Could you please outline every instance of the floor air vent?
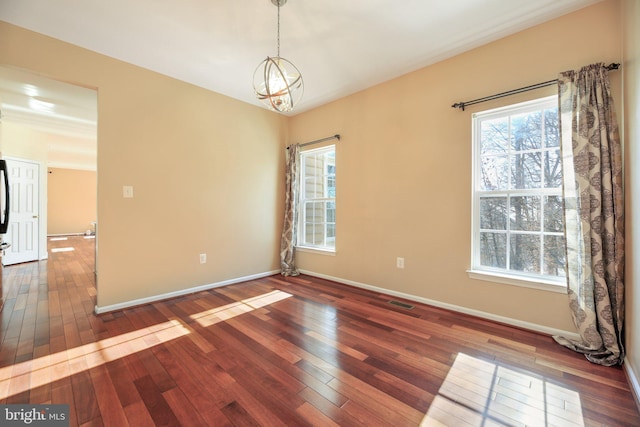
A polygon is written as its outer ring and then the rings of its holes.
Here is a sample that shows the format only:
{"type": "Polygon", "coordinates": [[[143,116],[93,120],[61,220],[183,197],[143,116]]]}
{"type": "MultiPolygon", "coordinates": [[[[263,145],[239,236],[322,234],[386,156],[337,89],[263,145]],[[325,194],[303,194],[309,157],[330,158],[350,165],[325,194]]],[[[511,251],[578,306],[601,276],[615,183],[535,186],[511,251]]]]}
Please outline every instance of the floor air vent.
{"type": "Polygon", "coordinates": [[[414,308],[416,306],[402,302],[394,300],[389,300],[388,303],[396,306],[404,308],[410,310],[414,308]]]}

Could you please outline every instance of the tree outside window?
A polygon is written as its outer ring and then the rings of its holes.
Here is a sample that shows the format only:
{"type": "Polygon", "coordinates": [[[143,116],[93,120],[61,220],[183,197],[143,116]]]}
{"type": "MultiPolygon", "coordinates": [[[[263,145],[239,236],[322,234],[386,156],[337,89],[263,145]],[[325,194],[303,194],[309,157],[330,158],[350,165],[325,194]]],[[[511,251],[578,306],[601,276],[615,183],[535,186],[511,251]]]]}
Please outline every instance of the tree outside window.
{"type": "Polygon", "coordinates": [[[532,279],[542,278],[563,283],[565,275],[565,254],[562,194],[562,177],[557,96],[475,114],[473,118],[474,126],[474,190],[472,271],[491,271],[522,276],[532,279]]]}

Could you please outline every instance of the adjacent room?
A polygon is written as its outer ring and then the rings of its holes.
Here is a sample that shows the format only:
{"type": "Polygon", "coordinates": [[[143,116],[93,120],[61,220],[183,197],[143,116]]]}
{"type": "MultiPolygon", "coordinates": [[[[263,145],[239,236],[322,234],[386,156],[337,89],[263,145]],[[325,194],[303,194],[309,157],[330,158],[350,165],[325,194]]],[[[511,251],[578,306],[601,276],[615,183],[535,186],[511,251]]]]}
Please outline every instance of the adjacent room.
{"type": "Polygon", "coordinates": [[[401,2],[310,2],[301,0],[197,1],[179,5],[148,0],[79,5],[72,1],[5,0],[0,5],[0,152],[7,165],[10,206],[1,284],[0,407],[42,410],[76,425],[628,425],[640,424],[640,259],[636,252],[640,178],[632,166],[640,160],[640,3],[636,0],[401,2]],[[593,113],[582,101],[581,80],[592,76],[603,80],[594,92],[605,99],[606,113],[593,113]],[[34,127],[29,105],[19,106],[13,91],[49,110],[34,127]],[[37,173],[38,191],[21,178],[37,173]],[[57,111],[53,93],[69,110],[57,111]],[[603,179],[582,179],[584,169],[603,179]],[[598,188],[602,201],[584,188],[598,188]],[[43,136],[56,125],[56,137],[43,136]]]}

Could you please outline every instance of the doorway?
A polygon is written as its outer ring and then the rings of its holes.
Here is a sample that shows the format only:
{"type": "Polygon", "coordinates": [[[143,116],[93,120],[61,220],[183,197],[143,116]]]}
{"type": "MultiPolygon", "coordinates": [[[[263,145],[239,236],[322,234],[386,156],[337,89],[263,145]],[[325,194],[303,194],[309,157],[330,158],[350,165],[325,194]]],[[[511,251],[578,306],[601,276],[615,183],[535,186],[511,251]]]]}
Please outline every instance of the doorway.
{"type": "MultiPolygon", "coordinates": [[[[47,247],[50,229],[55,229],[55,234],[84,235],[97,221],[97,189],[89,194],[94,209],[93,214],[75,224],[64,224],[52,223],[49,208],[48,178],[52,170],[67,171],[81,171],[91,174],[97,174],[97,91],[48,78],[28,71],[0,65],[0,154],[3,158],[31,164],[37,166],[29,174],[39,173],[39,188],[25,186],[24,190],[11,190],[23,200],[27,195],[35,205],[29,211],[33,222],[25,227],[23,232],[18,231],[18,225],[14,226],[19,240],[12,253],[16,258],[3,259],[4,264],[48,259],[47,247]]],[[[74,204],[67,204],[68,212],[74,212],[74,204]]],[[[7,234],[6,238],[13,237],[7,234]]]]}

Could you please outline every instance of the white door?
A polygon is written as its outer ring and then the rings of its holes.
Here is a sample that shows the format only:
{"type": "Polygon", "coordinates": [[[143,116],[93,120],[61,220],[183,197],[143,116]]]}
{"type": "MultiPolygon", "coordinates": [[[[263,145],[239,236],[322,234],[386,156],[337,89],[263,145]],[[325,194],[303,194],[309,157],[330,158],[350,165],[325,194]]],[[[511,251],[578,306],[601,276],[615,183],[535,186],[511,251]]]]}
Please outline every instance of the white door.
{"type": "Polygon", "coordinates": [[[9,225],[4,241],[11,244],[2,258],[3,265],[7,265],[38,260],[39,222],[39,178],[39,163],[10,159],[6,159],[10,193],[10,202],[9,225]]]}

